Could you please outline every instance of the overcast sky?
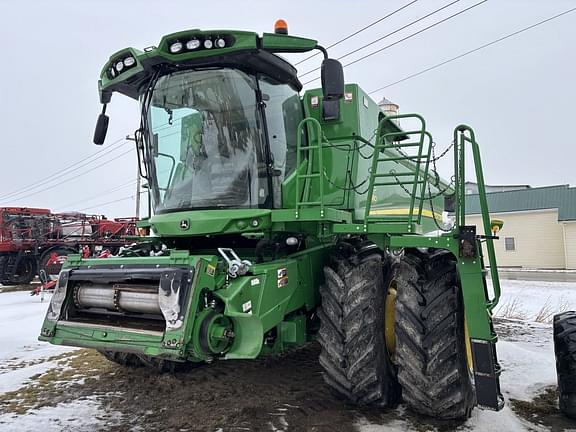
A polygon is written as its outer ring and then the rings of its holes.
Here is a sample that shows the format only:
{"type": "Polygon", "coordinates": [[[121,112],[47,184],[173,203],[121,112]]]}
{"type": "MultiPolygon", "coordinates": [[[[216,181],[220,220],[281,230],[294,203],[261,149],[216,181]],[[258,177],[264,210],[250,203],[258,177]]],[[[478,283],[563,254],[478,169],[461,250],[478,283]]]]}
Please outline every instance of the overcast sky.
{"type": "MultiPolygon", "coordinates": [[[[91,143],[95,121],[100,109],[96,85],[102,67],[112,53],[129,46],[140,48],[158,44],[162,35],[185,29],[237,29],[261,32],[270,31],[277,17],[288,21],[290,34],[315,38],[325,47],[410,1],[376,1],[214,1],[84,0],[18,1],[0,0],[0,38],[4,50],[0,60],[0,124],[1,128],[0,205],[34,206],[125,216],[134,214],[134,188],[131,183],[136,177],[136,158],[131,143],[65,176],[54,173],[101,150],[91,143]],[[1,197],[35,183],[43,185],[5,199],[1,197]],[[85,172],[111,159],[117,159],[90,172],[85,172]]],[[[453,127],[463,122],[474,127],[481,146],[486,180],[490,184],[530,184],[534,186],[576,183],[576,139],[571,130],[574,125],[576,96],[574,44],[576,40],[576,11],[445,66],[373,94],[378,101],[383,95],[397,103],[403,113],[418,112],[424,116],[440,150],[450,144],[453,127]]],[[[345,81],[357,83],[369,92],[505,35],[576,6],[576,0],[491,0],[449,21],[345,69],[345,81]]],[[[420,0],[401,12],[329,51],[334,58],[392,31],[451,1],[420,0]]],[[[108,109],[110,126],[106,145],[133,132],[138,126],[139,114],[136,102],[115,94],[108,109]]],[[[479,1],[462,0],[438,14],[348,58],[343,63],[387,45],[479,1]]],[[[319,57],[298,66],[301,73],[319,65],[319,57]]],[[[443,177],[452,175],[448,162],[441,165],[443,177]]]]}

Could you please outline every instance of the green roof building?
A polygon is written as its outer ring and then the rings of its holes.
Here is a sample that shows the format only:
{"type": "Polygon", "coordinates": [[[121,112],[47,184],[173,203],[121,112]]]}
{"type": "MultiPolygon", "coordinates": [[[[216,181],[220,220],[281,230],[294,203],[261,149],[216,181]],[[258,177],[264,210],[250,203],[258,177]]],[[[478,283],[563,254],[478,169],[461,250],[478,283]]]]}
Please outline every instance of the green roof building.
{"type": "MultiPolygon", "coordinates": [[[[519,189],[488,193],[487,198],[491,217],[504,220],[504,226],[499,235],[501,239],[494,243],[499,267],[511,267],[545,269],[576,269],[576,188],[565,185],[543,187],[526,187],[519,189]]],[[[481,229],[480,208],[477,194],[466,195],[466,204],[467,224],[475,224],[481,229]]]]}

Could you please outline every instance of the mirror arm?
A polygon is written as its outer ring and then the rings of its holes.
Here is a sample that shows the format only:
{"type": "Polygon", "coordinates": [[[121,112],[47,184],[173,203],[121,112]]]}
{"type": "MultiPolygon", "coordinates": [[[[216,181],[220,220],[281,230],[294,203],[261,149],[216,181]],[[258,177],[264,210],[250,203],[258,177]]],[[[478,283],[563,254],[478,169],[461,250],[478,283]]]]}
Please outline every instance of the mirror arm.
{"type": "Polygon", "coordinates": [[[326,59],[328,58],[328,54],[326,49],[320,45],[317,44],[315,48],[322,52],[324,59],[326,59]]]}

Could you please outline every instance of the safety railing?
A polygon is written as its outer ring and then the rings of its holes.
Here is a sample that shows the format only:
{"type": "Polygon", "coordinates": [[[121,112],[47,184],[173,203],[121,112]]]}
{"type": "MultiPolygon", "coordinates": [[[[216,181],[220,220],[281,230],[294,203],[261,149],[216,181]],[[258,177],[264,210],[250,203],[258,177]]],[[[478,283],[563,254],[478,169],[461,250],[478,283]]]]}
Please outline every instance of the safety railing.
{"type": "Polygon", "coordinates": [[[296,166],[301,168],[303,152],[307,154],[307,163],[305,173],[296,173],[296,196],[295,203],[296,217],[298,217],[301,207],[319,207],[322,215],[324,212],[324,180],[323,147],[323,137],[322,128],[318,120],[309,117],[302,120],[299,124],[297,130],[297,159],[296,166]],[[303,146],[302,139],[305,134],[305,127],[309,122],[311,129],[311,135],[310,142],[303,146]],[[316,179],[318,183],[318,194],[317,199],[311,201],[312,184],[316,179]],[[302,181],[304,181],[304,187],[302,190],[302,181]]]}
{"type": "Polygon", "coordinates": [[[426,130],[424,118],[416,114],[403,114],[388,116],[379,122],[371,165],[364,216],[364,221],[375,220],[381,222],[404,223],[409,227],[414,223],[421,224],[422,214],[432,146],[432,137],[426,130]],[[409,210],[406,216],[376,216],[372,214],[374,191],[375,187],[399,187],[405,190],[410,199],[409,210]],[[408,118],[418,120],[420,127],[413,130],[388,132],[384,132],[385,123],[408,118]],[[402,171],[398,172],[394,169],[388,169],[388,173],[381,170],[382,164],[399,161],[402,171]],[[402,164],[401,161],[405,161],[413,163],[402,164]]]}
{"type": "MultiPolygon", "coordinates": [[[[454,161],[455,183],[456,190],[455,199],[456,226],[466,226],[465,203],[465,170],[466,148],[467,143],[471,145],[478,191],[481,214],[485,237],[491,276],[492,284],[494,292],[494,298],[488,300],[487,306],[490,311],[498,304],[501,293],[494,248],[493,239],[491,235],[491,224],[486,196],[486,191],[484,179],[479,146],[476,141],[474,132],[468,125],[458,125],[454,131],[454,161]]],[[[479,254],[483,253],[480,249],[479,254]]]]}

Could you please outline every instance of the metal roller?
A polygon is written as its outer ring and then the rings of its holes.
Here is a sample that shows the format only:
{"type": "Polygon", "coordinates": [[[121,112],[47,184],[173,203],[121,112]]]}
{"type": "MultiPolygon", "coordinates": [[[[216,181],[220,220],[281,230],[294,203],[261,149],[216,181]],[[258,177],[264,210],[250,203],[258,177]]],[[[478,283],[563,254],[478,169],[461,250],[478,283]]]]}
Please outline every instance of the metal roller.
{"type": "Polygon", "coordinates": [[[75,291],[75,302],[78,307],[87,308],[101,308],[113,311],[120,311],[155,314],[161,314],[161,310],[158,301],[158,287],[142,285],[122,285],[118,284],[110,285],[102,285],[94,284],[86,286],[78,286],[75,291]]]}

